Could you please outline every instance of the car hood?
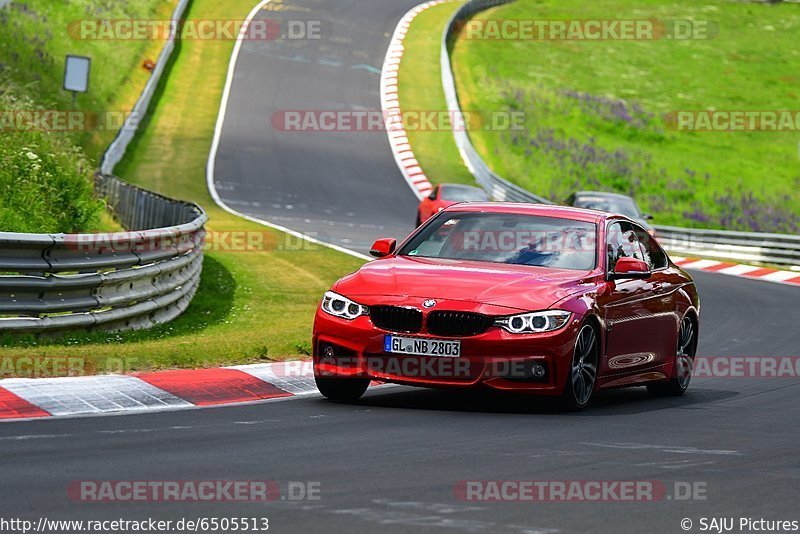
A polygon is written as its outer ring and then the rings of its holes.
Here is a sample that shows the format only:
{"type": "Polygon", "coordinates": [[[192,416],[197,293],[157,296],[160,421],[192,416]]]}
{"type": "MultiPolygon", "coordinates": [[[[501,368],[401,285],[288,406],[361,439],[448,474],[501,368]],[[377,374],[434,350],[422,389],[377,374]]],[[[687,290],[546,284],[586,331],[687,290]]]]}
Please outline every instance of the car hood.
{"type": "Polygon", "coordinates": [[[391,257],[367,263],[358,271],[341,279],[334,287],[334,291],[352,298],[380,295],[387,296],[433,298],[475,302],[512,308],[523,311],[531,311],[548,308],[557,302],[573,294],[585,291],[588,285],[593,283],[594,272],[470,261],[403,257],[391,257]]]}

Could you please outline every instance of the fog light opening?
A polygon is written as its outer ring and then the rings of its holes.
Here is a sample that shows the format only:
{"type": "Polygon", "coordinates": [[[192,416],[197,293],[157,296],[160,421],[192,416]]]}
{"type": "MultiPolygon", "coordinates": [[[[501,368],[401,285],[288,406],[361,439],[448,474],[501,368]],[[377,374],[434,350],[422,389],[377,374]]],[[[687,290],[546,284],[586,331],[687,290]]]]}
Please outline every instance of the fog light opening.
{"type": "Polygon", "coordinates": [[[542,364],[536,363],[531,366],[531,374],[533,378],[538,379],[543,379],[546,374],[546,367],[542,364]]]}

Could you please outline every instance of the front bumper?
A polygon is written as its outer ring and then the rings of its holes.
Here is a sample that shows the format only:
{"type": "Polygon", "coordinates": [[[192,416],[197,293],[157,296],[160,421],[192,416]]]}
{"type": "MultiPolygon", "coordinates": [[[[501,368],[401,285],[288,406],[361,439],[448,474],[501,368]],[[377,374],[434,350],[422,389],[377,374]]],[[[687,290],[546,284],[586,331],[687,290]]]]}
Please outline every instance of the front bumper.
{"type": "Polygon", "coordinates": [[[491,327],[482,334],[466,337],[452,337],[432,336],[424,332],[412,334],[391,332],[375,327],[368,316],[362,316],[352,321],[336,318],[318,309],[315,321],[313,341],[313,358],[315,375],[334,377],[360,377],[414,386],[467,388],[480,387],[554,395],[561,394],[570,371],[575,342],[582,318],[574,314],[566,326],[554,332],[534,334],[511,334],[498,327],[491,327]],[[403,355],[384,352],[384,337],[389,334],[428,339],[459,339],[461,343],[461,356],[457,358],[403,355]],[[536,363],[545,367],[545,374],[541,378],[534,376],[533,367],[536,363]]]}

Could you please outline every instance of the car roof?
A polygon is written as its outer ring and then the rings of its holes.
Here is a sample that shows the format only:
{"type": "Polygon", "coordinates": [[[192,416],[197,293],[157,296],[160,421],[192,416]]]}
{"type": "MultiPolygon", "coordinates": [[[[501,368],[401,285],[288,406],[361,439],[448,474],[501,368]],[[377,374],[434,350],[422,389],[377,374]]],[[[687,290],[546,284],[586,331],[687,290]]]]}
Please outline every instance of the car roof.
{"type": "Polygon", "coordinates": [[[633,200],[633,198],[627,195],[617,193],[598,191],[578,191],[574,193],[574,197],[587,196],[609,197],[622,198],[633,200]]]}
{"type": "Polygon", "coordinates": [[[484,191],[482,188],[474,186],[464,184],[448,183],[443,183],[438,185],[441,188],[447,187],[448,188],[460,188],[474,190],[484,191]]]}
{"type": "Polygon", "coordinates": [[[617,218],[614,214],[581,208],[565,206],[525,203],[499,202],[471,202],[455,204],[444,211],[504,213],[530,215],[566,219],[587,222],[597,223],[610,218],[617,218]]]}

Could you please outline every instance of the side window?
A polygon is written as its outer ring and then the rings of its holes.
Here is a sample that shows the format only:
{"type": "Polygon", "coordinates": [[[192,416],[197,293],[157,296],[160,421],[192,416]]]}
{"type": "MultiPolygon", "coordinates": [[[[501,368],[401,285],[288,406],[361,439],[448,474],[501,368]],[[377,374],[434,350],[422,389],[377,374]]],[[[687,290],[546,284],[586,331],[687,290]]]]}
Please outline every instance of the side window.
{"type": "Polygon", "coordinates": [[[631,257],[637,259],[643,259],[642,248],[631,224],[626,222],[617,222],[608,227],[607,244],[608,270],[613,271],[619,258],[624,257],[631,257]]]}
{"type": "Polygon", "coordinates": [[[667,255],[653,237],[649,235],[646,231],[638,227],[634,227],[638,239],[642,246],[644,257],[643,259],[649,264],[651,270],[656,270],[664,268],[668,266],[668,262],[667,255]]]}

